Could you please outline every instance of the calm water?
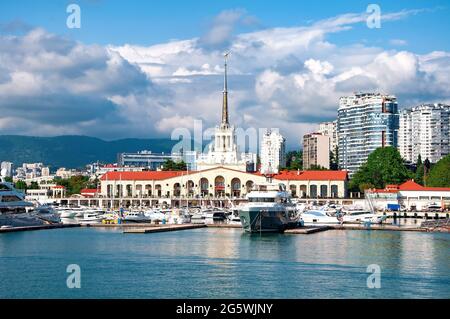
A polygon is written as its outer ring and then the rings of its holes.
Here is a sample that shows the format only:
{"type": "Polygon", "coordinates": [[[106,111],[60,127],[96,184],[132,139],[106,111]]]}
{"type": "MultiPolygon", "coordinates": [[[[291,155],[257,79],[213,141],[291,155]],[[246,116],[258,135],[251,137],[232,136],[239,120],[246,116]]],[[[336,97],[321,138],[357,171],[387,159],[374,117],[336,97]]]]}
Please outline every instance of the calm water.
{"type": "Polygon", "coordinates": [[[53,230],[0,234],[0,298],[373,298],[450,298],[450,234],[377,231],[330,231],[309,235],[248,235],[237,229],[201,229],[152,234],[123,234],[119,231],[87,228],[53,230]],[[68,289],[66,285],[66,268],[68,264],[78,264],[81,268],[81,289],[68,289]],[[380,289],[368,289],[366,267],[370,264],[378,264],[382,268],[380,289]]]}

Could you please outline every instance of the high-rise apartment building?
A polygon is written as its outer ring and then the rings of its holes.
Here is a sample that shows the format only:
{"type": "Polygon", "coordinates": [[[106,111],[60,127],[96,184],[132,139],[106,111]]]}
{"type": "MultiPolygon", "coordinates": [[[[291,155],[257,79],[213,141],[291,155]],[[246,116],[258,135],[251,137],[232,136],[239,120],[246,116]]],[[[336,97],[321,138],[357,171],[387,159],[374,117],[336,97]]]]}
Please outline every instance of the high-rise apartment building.
{"type": "Polygon", "coordinates": [[[399,122],[398,105],[395,96],[376,93],[358,93],[353,95],[340,98],[338,113],[337,133],[338,139],[338,149],[339,165],[340,169],[348,170],[350,175],[356,172],[361,165],[367,161],[369,154],[379,147],[391,146],[398,147],[398,136],[399,122]]]}
{"type": "Polygon", "coordinates": [[[330,147],[330,140],[329,136],[317,132],[304,135],[303,140],[303,169],[306,170],[311,169],[313,166],[318,167],[322,167],[328,169],[330,168],[330,159],[329,155],[330,147]]]}
{"type": "Polygon", "coordinates": [[[413,163],[417,161],[419,154],[422,160],[428,159],[430,162],[435,163],[448,154],[450,154],[450,106],[442,104],[424,104],[409,109],[401,110],[400,115],[399,144],[398,146],[401,156],[407,161],[413,163]]]}
{"type": "Polygon", "coordinates": [[[286,166],[285,145],[285,139],[279,132],[275,131],[268,131],[262,136],[261,146],[260,159],[261,163],[261,167],[260,171],[264,173],[270,171],[274,173],[278,172],[280,167],[286,166]]]}

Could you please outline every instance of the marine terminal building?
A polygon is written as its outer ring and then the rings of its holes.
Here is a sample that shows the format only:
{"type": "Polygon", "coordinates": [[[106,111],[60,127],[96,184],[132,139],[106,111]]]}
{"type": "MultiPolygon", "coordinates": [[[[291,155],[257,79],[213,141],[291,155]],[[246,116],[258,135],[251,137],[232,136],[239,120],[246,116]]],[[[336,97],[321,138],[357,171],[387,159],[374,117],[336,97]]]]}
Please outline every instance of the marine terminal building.
{"type": "MultiPolygon", "coordinates": [[[[155,204],[162,198],[177,200],[178,199],[242,199],[250,190],[254,184],[260,184],[266,182],[266,177],[259,173],[250,173],[220,166],[202,171],[154,171],[132,172],[109,172],[101,177],[101,196],[116,199],[127,199],[131,201],[135,199],[147,199],[144,204],[146,206],[155,204]]],[[[347,190],[347,172],[343,171],[283,171],[273,176],[273,182],[284,183],[294,197],[309,198],[342,198],[346,196],[347,190]]]]}
{"type": "MultiPolygon", "coordinates": [[[[208,200],[222,203],[232,200],[243,200],[254,184],[266,183],[266,177],[259,172],[249,172],[246,168],[256,160],[256,156],[239,152],[237,144],[234,126],[230,124],[228,110],[227,65],[225,58],[225,69],[222,112],[222,122],[216,127],[214,140],[206,154],[202,154],[197,163],[197,170],[185,171],[110,171],[101,176],[100,202],[99,206],[152,206],[160,204],[179,205],[184,198],[183,204],[199,204],[199,201],[208,200]]],[[[282,171],[275,174],[271,171],[273,182],[284,183],[294,197],[309,198],[346,198],[348,177],[346,171],[282,171]]]]}

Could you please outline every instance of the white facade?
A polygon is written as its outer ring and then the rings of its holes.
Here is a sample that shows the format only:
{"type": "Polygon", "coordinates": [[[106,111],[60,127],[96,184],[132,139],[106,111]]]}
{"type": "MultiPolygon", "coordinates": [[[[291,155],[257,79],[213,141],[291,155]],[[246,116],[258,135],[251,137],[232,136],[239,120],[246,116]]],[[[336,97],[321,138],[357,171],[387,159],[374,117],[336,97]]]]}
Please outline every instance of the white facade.
{"type": "Polygon", "coordinates": [[[399,151],[403,158],[409,162],[416,162],[420,154],[422,161],[428,159],[430,162],[435,163],[445,156],[450,153],[449,139],[450,129],[450,106],[441,104],[426,104],[415,107],[411,109],[403,110],[400,114],[399,147],[399,151]]]}
{"type": "Polygon", "coordinates": [[[280,167],[284,167],[286,165],[285,146],[285,139],[279,132],[275,131],[268,131],[263,135],[261,143],[260,159],[261,163],[261,172],[269,172],[278,173],[280,167]]]}

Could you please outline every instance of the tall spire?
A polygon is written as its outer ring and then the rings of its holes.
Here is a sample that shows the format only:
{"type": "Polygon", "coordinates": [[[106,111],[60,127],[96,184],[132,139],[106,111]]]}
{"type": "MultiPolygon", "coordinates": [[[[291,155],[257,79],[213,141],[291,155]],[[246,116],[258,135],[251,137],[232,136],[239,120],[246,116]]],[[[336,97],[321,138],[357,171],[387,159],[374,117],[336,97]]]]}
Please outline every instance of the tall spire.
{"type": "Polygon", "coordinates": [[[223,97],[222,116],[222,126],[228,126],[229,124],[228,105],[228,100],[227,81],[227,61],[229,53],[229,52],[224,55],[224,84],[223,97]]]}

